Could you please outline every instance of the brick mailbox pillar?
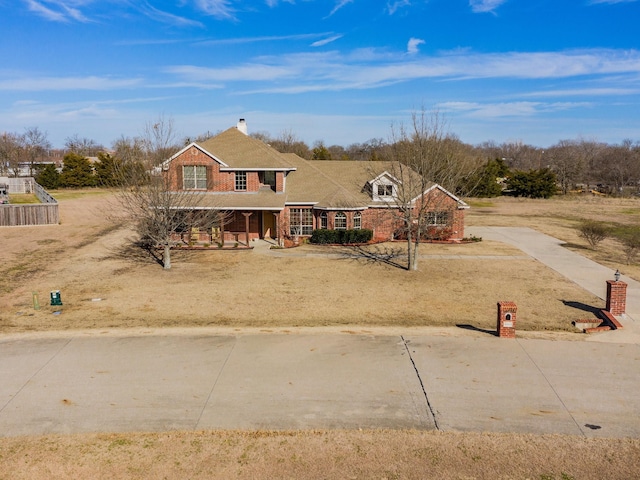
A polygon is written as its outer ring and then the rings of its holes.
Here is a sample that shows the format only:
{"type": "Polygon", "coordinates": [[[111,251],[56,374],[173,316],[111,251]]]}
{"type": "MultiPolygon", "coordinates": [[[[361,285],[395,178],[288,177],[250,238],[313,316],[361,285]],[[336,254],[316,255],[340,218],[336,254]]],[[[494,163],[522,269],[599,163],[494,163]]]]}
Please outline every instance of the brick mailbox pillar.
{"type": "Polygon", "coordinates": [[[618,316],[624,314],[626,310],[626,297],[627,283],[617,280],[607,280],[606,310],[615,316],[618,316]]]}
{"type": "Polygon", "coordinates": [[[497,307],[498,311],[497,316],[497,333],[499,337],[510,338],[515,338],[517,305],[514,302],[502,301],[497,303],[497,307]]]}

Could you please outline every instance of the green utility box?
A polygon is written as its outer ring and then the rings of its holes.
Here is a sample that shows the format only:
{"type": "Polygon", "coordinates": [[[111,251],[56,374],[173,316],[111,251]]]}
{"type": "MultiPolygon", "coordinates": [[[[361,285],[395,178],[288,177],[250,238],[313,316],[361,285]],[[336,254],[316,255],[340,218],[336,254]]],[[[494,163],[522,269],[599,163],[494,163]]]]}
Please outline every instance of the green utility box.
{"type": "Polygon", "coordinates": [[[54,290],[56,291],[51,291],[50,296],[51,301],[50,304],[52,306],[62,306],[61,295],[59,290],[54,290]]]}

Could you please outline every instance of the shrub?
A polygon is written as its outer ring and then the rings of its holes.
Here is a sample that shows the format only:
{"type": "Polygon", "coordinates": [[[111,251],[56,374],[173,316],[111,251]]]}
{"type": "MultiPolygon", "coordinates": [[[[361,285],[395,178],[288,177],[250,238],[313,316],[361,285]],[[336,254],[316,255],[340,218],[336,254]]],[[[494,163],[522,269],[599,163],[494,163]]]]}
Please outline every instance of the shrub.
{"type": "Polygon", "coordinates": [[[637,256],[640,251],[640,229],[634,228],[623,235],[620,240],[622,243],[626,258],[626,263],[629,265],[635,262],[637,256]]]}
{"type": "Polygon", "coordinates": [[[373,235],[373,231],[368,229],[344,230],[338,230],[318,229],[313,231],[310,241],[313,244],[355,244],[366,243],[372,239],[373,235]]]}
{"type": "Polygon", "coordinates": [[[608,237],[610,233],[610,228],[604,224],[600,222],[589,220],[582,222],[578,228],[581,237],[583,237],[588,242],[592,249],[596,249],[599,243],[608,237]]]}

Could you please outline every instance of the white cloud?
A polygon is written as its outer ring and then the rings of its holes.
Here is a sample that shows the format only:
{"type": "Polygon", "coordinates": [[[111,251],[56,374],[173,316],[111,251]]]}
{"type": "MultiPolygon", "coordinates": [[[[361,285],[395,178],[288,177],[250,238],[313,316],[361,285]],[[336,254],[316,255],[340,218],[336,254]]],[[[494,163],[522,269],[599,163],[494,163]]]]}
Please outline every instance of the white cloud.
{"type": "Polygon", "coordinates": [[[591,5],[598,4],[611,4],[626,3],[630,3],[638,1],[636,0],[592,0],[588,3],[591,5]]]}
{"type": "Polygon", "coordinates": [[[418,53],[419,49],[418,50],[419,45],[423,44],[426,42],[424,40],[412,37],[408,42],[407,49],[407,53],[412,54],[418,53]]]}
{"type": "Polygon", "coordinates": [[[410,0],[394,0],[393,2],[389,1],[387,4],[387,8],[388,12],[390,15],[394,15],[399,9],[408,6],[412,5],[411,4],[410,0]]]}
{"type": "Polygon", "coordinates": [[[333,15],[339,10],[341,9],[348,4],[353,2],[353,0],[337,0],[336,4],[332,10],[329,15],[329,17],[333,15]]]}
{"type": "Polygon", "coordinates": [[[625,78],[640,75],[640,51],[599,50],[560,52],[511,53],[503,54],[475,54],[471,52],[419,58],[395,55],[388,52],[381,53],[368,49],[361,51],[355,51],[346,56],[335,52],[319,52],[254,58],[251,62],[221,68],[183,65],[169,68],[168,72],[179,76],[182,82],[201,82],[205,81],[230,82],[245,86],[254,82],[263,83],[258,91],[250,89],[250,93],[298,93],[312,91],[332,91],[375,88],[387,85],[421,79],[464,80],[488,78],[503,79],[539,79],[590,78],[609,75],[620,75],[625,78]],[[270,85],[267,81],[277,81],[279,85],[270,85]]]}
{"type": "Polygon", "coordinates": [[[142,79],[114,79],[107,77],[87,76],[89,77],[41,77],[37,78],[27,74],[23,77],[17,77],[13,79],[0,80],[0,91],[53,91],[76,90],[109,90],[138,87],[142,84],[142,79]]]}
{"type": "Polygon", "coordinates": [[[469,0],[469,5],[471,6],[473,13],[494,13],[495,10],[504,3],[507,1],[505,0],[469,0]]]}
{"type": "Polygon", "coordinates": [[[33,12],[48,20],[58,22],[67,22],[71,20],[82,22],[88,22],[88,20],[77,7],[82,6],[86,3],[81,0],[72,0],[68,1],[60,0],[26,0],[27,7],[33,12]]]}
{"type": "Polygon", "coordinates": [[[319,47],[333,42],[343,37],[343,35],[339,34],[341,35],[336,35],[317,41],[312,43],[311,46],[314,47],[319,47]]]}
{"type": "Polygon", "coordinates": [[[579,108],[584,108],[592,105],[587,102],[557,102],[553,103],[533,102],[525,102],[480,103],[476,102],[444,102],[437,105],[437,108],[444,113],[449,112],[463,113],[470,117],[479,118],[523,117],[539,115],[541,113],[547,113],[579,108]]]}
{"type": "Polygon", "coordinates": [[[197,9],[208,15],[223,19],[234,19],[235,11],[232,7],[230,0],[195,0],[194,3],[197,9]]]}

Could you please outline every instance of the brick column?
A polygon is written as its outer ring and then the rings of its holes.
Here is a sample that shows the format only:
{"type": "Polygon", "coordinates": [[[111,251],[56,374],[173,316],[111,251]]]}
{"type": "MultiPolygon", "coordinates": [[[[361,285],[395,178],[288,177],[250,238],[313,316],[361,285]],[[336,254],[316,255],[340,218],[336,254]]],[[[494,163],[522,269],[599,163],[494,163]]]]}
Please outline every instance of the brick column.
{"type": "Polygon", "coordinates": [[[624,314],[626,310],[626,293],[627,285],[625,282],[612,280],[607,280],[606,310],[615,316],[618,316],[624,314]]]}
{"type": "Polygon", "coordinates": [[[516,326],[516,318],[517,306],[514,302],[506,301],[497,302],[498,315],[497,313],[497,333],[500,338],[515,338],[516,326]]]}

